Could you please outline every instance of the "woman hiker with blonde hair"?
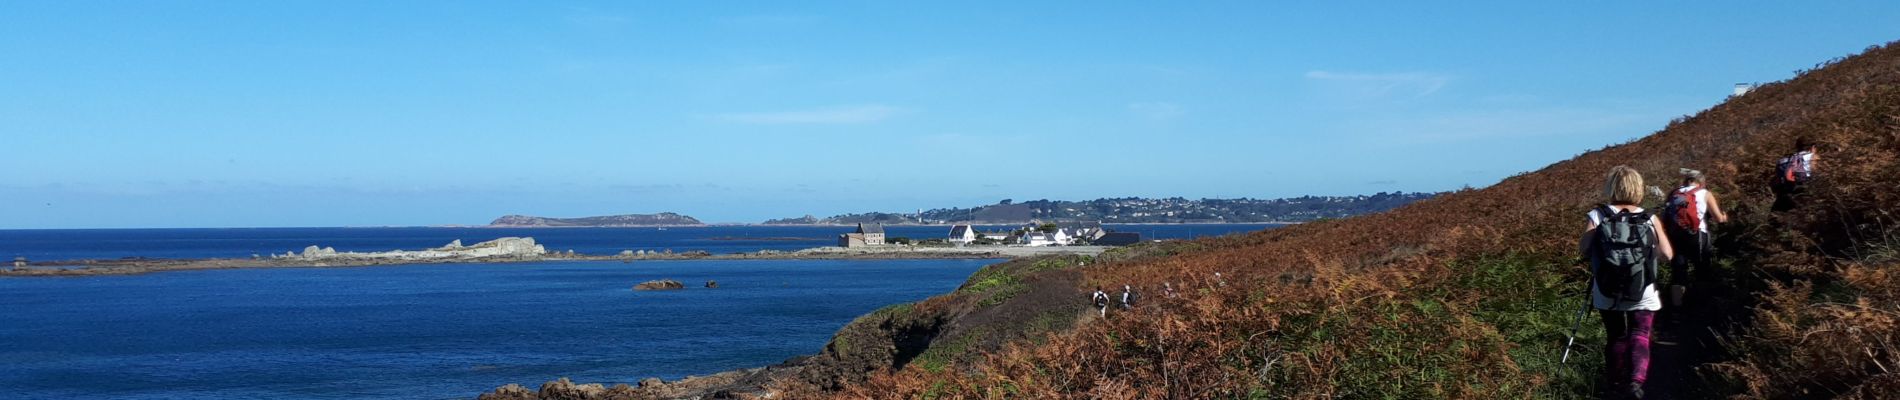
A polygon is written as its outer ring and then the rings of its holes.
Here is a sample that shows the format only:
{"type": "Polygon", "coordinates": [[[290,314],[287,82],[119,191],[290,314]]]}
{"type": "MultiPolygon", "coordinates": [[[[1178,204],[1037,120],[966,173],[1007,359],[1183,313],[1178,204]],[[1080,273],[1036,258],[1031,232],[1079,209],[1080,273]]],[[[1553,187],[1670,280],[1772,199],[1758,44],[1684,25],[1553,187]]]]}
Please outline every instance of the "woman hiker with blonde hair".
{"type": "Polygon", "coordinates": [[[1581,253],[1591,261],[1591,295],[1593,307],[1601,314],[1607,337],[1605,373],[1613,389],[1621,388],[1631,398],[1642,398],[1649,362],[1650,337],[1656,312],[1662,309],[1661,297],[1656,286],[1658,265],[1673,256],[1673,250],[1660,220],[1646,212],[1640,205],[1646,192],[1641,174],[1626,165],[1611,168],[1604,184],[1605,203],[1588,212],[1588,225],[1580,240],[1581,253]]]}
{"type": "Polygon", "coordinates": [[[1670,264],[1669,309],[1665,318],[1672,324],[1679,321],[1684,310],[1685,296],[1691,284],[1699,285],[1698,291],[1706,291],[1708,285],[1716,280],[1712,264],[1713,253],[1711,227],[1729,220],[1716,194],[1707,189],[1703,172],[1683,167],[1680,171],[1682,178],[1682,186],[1669,194],[1661,216],[1665,222],[1665,232],[1677,257],[1673,257],[1670,264]]]}

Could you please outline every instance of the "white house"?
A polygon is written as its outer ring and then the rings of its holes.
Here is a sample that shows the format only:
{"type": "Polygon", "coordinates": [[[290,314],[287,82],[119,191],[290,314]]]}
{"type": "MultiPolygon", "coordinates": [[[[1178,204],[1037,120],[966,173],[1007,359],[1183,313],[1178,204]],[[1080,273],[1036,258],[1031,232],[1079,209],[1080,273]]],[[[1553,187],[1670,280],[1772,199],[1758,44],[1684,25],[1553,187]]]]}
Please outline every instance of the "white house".
{"type": "Polygon", "coordinates": [[[978,238],[978,234],[972,225],[954,225],[949,234],[948,241],[958,246],[963,246],[974,242],[978,238]]]}
{"type": "Polygon", "coordinates": [[[1051,246],[1065,246],[1073,243],[1073,237],[1065,230],[1059,229],[1054,232],[1047,233],[1036,231],[1028,231],[1018,238],[1017,244],[1030,247],[1051,246]]]}
{"type": "Polygon", "coordinates": [[[1073,242],[1081,242],[1092,241],[1100,238],[1107,233],[1099,221],[1074,221],[1060,225],[1074,237],[1073,242]]]}
{"type": "Polygon", "coordinates": [[[1033,247],[1049,246],[1056,245],[1053,234],[1038,232],[1029,232],[1021,235],[1018,239],[1017,243],[1022,246],[1033,247]]]}

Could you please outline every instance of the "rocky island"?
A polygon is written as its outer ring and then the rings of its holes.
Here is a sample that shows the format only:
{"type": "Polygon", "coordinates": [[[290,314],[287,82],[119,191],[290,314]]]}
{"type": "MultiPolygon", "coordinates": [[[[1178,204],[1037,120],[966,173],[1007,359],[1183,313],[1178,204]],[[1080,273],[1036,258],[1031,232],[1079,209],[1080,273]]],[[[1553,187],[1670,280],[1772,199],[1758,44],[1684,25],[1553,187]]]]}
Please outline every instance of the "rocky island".
{"type": "Polygon", "coordinates": [[[675,290],[684,288],[684,284],[678,281],[670,279],[662,279],[643,282],[634,286],[633,290],[638,291],[661,290],[675,290]]]}
{"type": "Polygon", "coordinates": [[[570,218],[559,218],[518,215],[508,215],[496,219],[487,226],[494,227],[636,227],[659,226],[697,226],[705,224],[693,217],[671,212],[662,212],[655,214],[632,214],[570,218]]]}
{"type": "Polygon", "coordinates": [[[288,253],[272,256],[277,259],[323,260],[374,259],[404,261],[455,260],[537,257],[547,253],[544,246],[537,244],[533,238],[505,237],[465,247],[458,238],[442,247],[416,251],[394,250],[382,252],[339,252],[330,247],[307,246],[302,253],[288,253]]]}

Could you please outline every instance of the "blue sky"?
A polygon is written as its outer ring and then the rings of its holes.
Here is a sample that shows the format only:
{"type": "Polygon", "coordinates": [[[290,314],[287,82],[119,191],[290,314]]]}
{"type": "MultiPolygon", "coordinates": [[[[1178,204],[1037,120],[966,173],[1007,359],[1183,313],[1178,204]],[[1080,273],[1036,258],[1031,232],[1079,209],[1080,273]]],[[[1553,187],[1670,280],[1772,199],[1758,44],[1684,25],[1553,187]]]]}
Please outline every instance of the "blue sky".
{"type": "Polygon", "coordinates": [[[757,222],[765,218],[976,205],[1003,199],[1086,199],[1102,197],[1273,197],[1447,190],[1480,185],[1659,129],[1669,120],[1717,104],[1736,82],[1771,81],[1900,36],[1900,2],[1726,4],[1671,2],[1273,4],[1269,3],[983,2],[931,5],[900,2],[662,4],[658,2],[7,2],[0,7],[0,228],[343,226],[481,224],[501,214],[572,216],[676,211],[712,222],[757,222]]]}

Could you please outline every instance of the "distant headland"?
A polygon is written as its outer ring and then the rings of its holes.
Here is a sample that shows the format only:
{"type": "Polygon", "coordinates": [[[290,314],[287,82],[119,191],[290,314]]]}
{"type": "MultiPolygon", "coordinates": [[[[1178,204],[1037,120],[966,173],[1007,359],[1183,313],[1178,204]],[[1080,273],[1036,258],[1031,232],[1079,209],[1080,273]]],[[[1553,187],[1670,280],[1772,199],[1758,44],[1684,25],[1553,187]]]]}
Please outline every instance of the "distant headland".
{"type": "Polygon", "coordinates": [[[766,220],[762,225],[852,225],[862,223],[893,225],[997,224],[1002,225],[1022,224],[1034,221],[1095,221],[1108,224],[1204,224],[1235,223],[1294,223],[1380,212],[1441,194],[1435,193],[1382,192],[1369,195],[1339,196],[1308,196],[1274,199],[1233,198],[1229,199],[1141,198],[1104,198],[1084,201],[1038,200],[1020,202],[1004,199],[995,204],[961,208],[940,208],[908,213],[871,212],[839,215],[822,218],[811,215],[799,217],[766,220]]]}
{"type": "Polygon", "coordinates": [[[705,225],[701,221],[692,217],[670,212],[664,212],[655,214],[632,214],[571,218],[556,218],[521,215],[508,215],[496,219],[487,226],[496,227],[634,227],[657,226],[692,226],[705,225]]]}
{"type": "MultiPolygon", "coordinates": [[[[1405,192],[1381,192],[1376,194],[1345,196],[1307,196],[1273,199],[1233,198],[1229,199],[1143,198],[1136,197],[1095,199],[1082,201],[1038,200],[1019,202],[1007,199],[988,205],[920,210],[914,213],[874,212],[844,214],[821,218],[813,215],[766,220],[755,225],[854,225],[864,223],[890,225],[937,225],[970,224],[1008,225],[1055,221],[1091,221],[1110,224],[1152,224],[1297,223],[1386,211],[1412,202],[1430,198],[1443,193],[1405,192]]],[[[708,225],[693,217],[673,212],[633,214],[571,218],[558,218],[518,215],[503,216],[490,223],[489,227],[624,227],[701,226],[708,225]]]]}

